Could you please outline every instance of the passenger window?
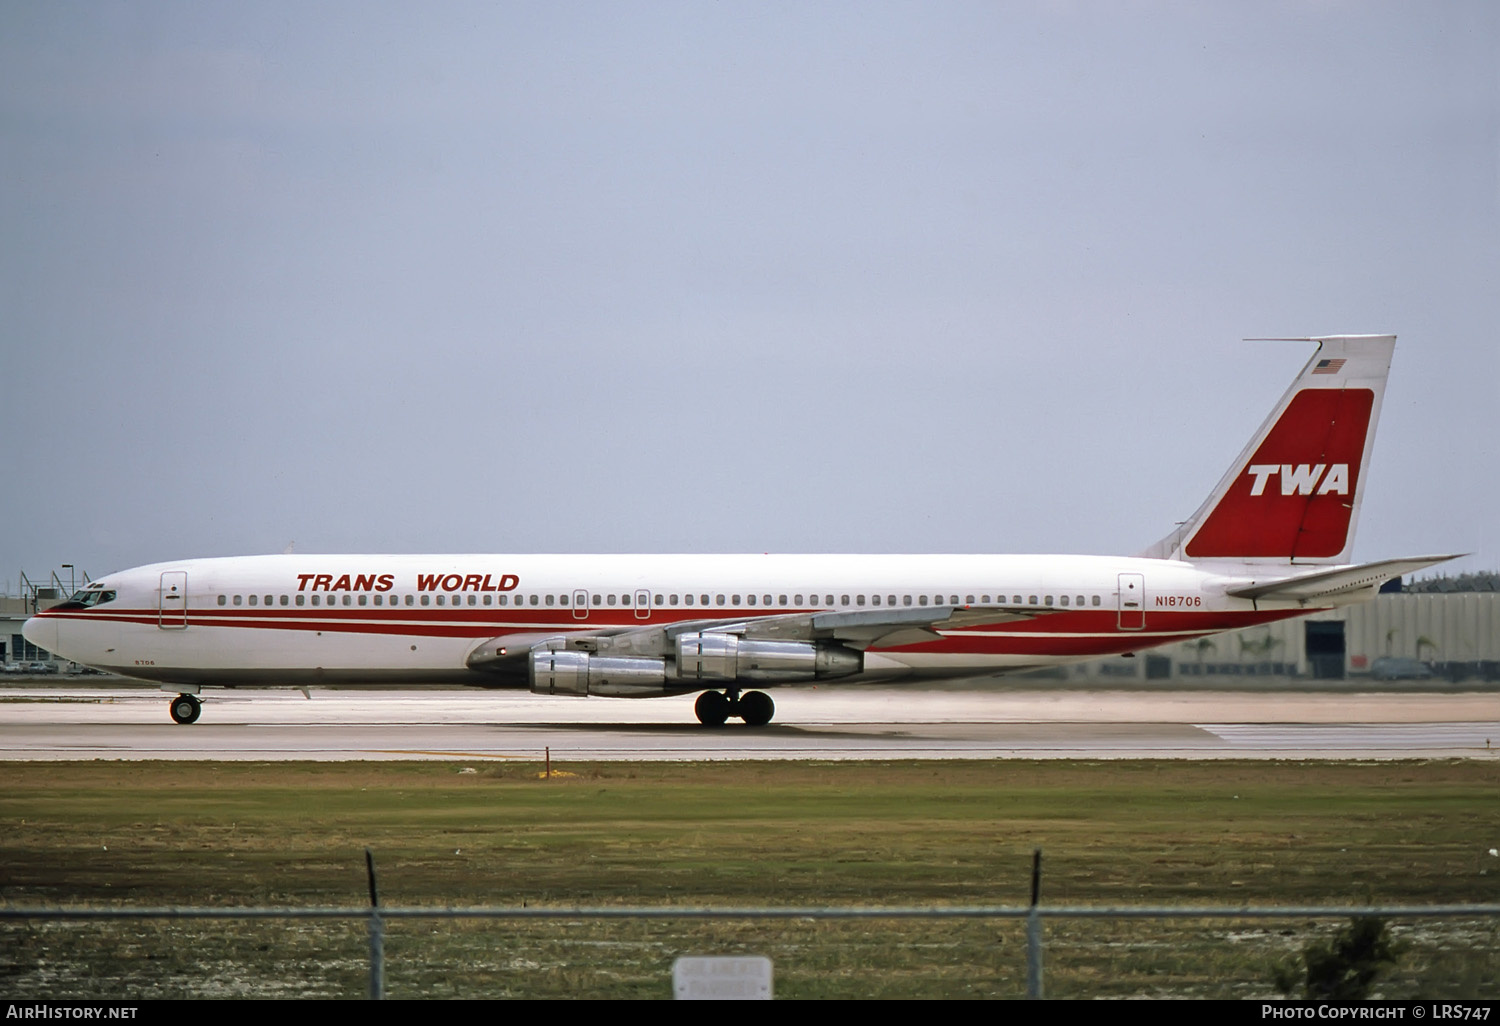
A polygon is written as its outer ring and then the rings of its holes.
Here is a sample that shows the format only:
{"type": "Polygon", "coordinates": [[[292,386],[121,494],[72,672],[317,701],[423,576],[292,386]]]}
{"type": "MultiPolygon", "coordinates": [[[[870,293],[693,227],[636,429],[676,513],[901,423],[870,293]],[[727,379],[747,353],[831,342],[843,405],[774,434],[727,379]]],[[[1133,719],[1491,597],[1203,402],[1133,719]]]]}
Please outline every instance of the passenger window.
{"type": "Polygon", "coordinates": [[[1038,605],[1038,596],[1032,594],[1029,598],[1029,605],[1038,605]]]}
{"type": "MultiPolygon", "coordinates": [[[[654,601],[656,605],[664,605],[664,596],[660,594],[656,594],[654,597],[654,601]]],[[[674,598],[674,604],[675,602],[675,596],[674,598]]]]}
{"type": "Polygon", "coordinates": [[[420,604],[423,606],[428,606],[430,602],[430,596],[427,594],[423,594],[420,599],[420,604]]]}
{"type": "MultiPolygon", "coordinates": [[[[750,606],[754,606],[756,603],[756,596],[752,594],[747,596],[747,604],[750,606]]],[[[735,596],[737,603],[739,597],[735,596]]]]}
{"type": "Polygon", "coordinates": [[[437,606],[444,606],[445,604],[446,596],[442,594],[438,594],[435,599],[437,606]]]}
{"type": "Polygon", "coordinates": [[[227,604],[227,596],[222,594],[217,596],[217,603],[219,606],[223,606],[227,604]]]}
{"type": "Polygon", "coordinates": [[[502,594],[497,597],[497,605],[504,606],[508,605],[509,598],[507,594],[502,594]]]}
{"type": "Polygon", "coordinates": [[[918,596],[918,604],[921,606],[928,606],[928,596],[924,594],[918,596]]]}
{"type": "Polygon", "coordinates": [[[493,595],[486,593],[483,597],[482,604],[487,607],[492,605],[493,595]]]}
{"type": "Polygon", "coordinates": [[[365,606],[368,600],[368,596],[364,593],[360,593],[358,600],[358,604],[361,606],[365,606]]]}
{"type": "Polygon", "coordinates": [[[258,596],[252,594],[248,598],[248,603],[251,607],[257,605],[258,596]]]}
{"type": "Polygon", "coordinates": [[[569,597],[566,593],[558,596],[559,605],[564,606],[569,606],[569,597]]]}
{"type": "Polygon", "coordinates": [[[732,596],[732,605],[738,607],[741,603],[741,596],[737,594],[732,596]]]}
{"type": "Polygon", "coordinates": [[[872,606],[879,606],[881,603],[881,597],[877,594],[872,596],[872,606]]]}
{"type": "Polygon", "coordinates": [[[1065,607],[1069,605],[1069,596],[1063,595],[1060,599],[1060,605],[1065,607]]]}
{"type": "Polygon", "coordinates": [[[270,607],[273,603],[273,596],[268,594],[264,596],[264,600],[263,604],[270,607]]]}
{"type": "Polygon", "coordinates": [[[718,594],[716,597],[716,604],[720,606],[725,605],[725,596],[722,594],[718,594]]]}
{"type": "Polygon", "coordinates": [[[981,602],[984,604],[990,604],[990,596],[986,594],[981,596],[981,602]]]}
{"type": "Polygon", "coordinates": [[[694,603],[694,596],[691,594],[686,594],[684,597],[684,604],[687,606],[692,606],[694,603]]]}
{"type": "Polygon", "coordinates": [[[621,605],[629,607],[632,603],[632,598],[630,594],[623,594],[620,598],[621,605]]]}
{"type": "Polygon", "coordinates": [[[912,606],[912,596],[908,594],[903,596],[903,606],[912,606]]]}
{"type": "Polygon", "coordinates": [[[856,604],[861,607],[865,605],[865,596],[862,594],[856,596],[856,604]]]}
{"type": "Polygon", "coordinates": [[[1101,597],[1096,594],[1092,596],[1091,604],[1096,607],[1101,605],[1101,597]]]}
{"type": "Polygon", "coordinates": [[[233,603],[236,607],[242,605],[242,596],[236,594],[233,598],[233,603]]]}
{"type": "Polygon", "coordinates": [[[968,595],[966,598],[966,602],[972,605],[975,601],[975,597],[972,595],[968,595]]]}
{"type": "MultiPolygon", "coordinates": [[[[772,597],[768,594],[763,596],[763,604],[769,607],[772,603],[772,597]]],[[[783,604],[785,604],[785,600],[783,596],[783,604]]]]}
{"type": "Polygon", "coordinates": [[[705,606],[709,604],[709,596],[706,594],[702,594],[700,597],[700,604],[705,606]]]}
{"type": "Polygon", "coordinates": [[[678,594],[670,594],[670,605],[675,606],[679,605],[679,598],[678,594]]]}
{"type": "Polygon", "coordinates": [[[1046,606],[1053,606],[1053,596],[1048,594],[1045,598],[1044,602],[1046,606]]]}
{"type": "Polygon", "coordinates": [[[305,596],[301,594],[295,595],[295,605],[299,606],[303,606],[305,602],[305,596]]]}
{"type": "Polygon", "coordinates": [[[1084,605],[1084,597],[1080,595],[1076,597],[1076,605],[1080,607],[1084,605]]]}
{"type": "MultiPolygon", "coordinates": [[[[467,598],[467,604],[470,606],[475,606],[477,603],[477,597],[471,593],[467,598]]],[[[550,605],[550,598],[549,603],[550,605]]]]}
{"type": "Polygon", "coordinates": [[[841,604],[847,607],[850,603],[850,598],[847,594],[841,596],[841,604]]]}
{"type": "Polygon", "coordinates": [[[784,594],[778,596],[778,605],[784,607],[788,605],[788,596],[784,594]]]}

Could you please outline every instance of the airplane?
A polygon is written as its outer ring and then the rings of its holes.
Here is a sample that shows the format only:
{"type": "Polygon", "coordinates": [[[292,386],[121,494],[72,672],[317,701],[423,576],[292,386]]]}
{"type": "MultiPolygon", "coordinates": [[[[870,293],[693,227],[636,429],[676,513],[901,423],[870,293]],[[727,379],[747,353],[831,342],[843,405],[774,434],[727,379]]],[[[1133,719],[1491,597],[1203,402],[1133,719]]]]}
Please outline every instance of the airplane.
{"type": "Polygon", "coordinates": [[[1319,347],[1199,509],[1140,555],[293,555],[200,558],[154,564],[107,575],[25,622],[25,639],[70,661],[161,684],[177,724],[198,721],[205,687],[463,684],[557,695],[641,698],[699,693],[694,712],[702,725],[721,726],[732,717],[760,727],[775,715],[766,687],[990,677],[1119,655],[1328,610],[1372,598],[1385,581],[1456,557],[1439,554],[1352,564],[1350,554],[1395,335],[1338,335],[1296,339],[1319,347]]]}

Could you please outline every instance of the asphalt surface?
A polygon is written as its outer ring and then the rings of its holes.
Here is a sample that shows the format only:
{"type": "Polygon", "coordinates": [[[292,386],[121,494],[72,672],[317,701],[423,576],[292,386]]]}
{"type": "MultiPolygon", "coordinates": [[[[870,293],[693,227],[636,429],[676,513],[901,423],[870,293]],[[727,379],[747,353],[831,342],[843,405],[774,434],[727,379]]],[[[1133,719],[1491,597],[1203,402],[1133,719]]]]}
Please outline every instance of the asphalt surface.
{"type": "Polygon", "coordinates": [[[767,727],[750,728],[736,721],[711,730],[696,723],[690,697],[643,700],[555,698],[524,693],[465,690],[332,690],[301,693],[271,690],[206,692],[202,717],[195,725],[175,725],[167,714],[168,694],[139,684],[83,679],[9,683],[0,690],[0,760],[183,759],[220,760],[395,760],[639,760],[1055,758],[1341,759],[1500,758],[1500,693],[1369,693],[1034,689],[1014,687],[972,691],[837,687],[773,690],[777,716],[767,727]]]}

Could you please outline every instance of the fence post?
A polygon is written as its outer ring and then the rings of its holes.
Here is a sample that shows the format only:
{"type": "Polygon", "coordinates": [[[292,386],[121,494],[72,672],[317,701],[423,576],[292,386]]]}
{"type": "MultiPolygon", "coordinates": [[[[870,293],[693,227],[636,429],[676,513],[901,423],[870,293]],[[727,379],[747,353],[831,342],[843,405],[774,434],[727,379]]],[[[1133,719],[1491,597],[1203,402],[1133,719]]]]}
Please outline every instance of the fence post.
{"type": "Polygon", "coordinates": [[[369,994],[370,1000],[382,1000],[384,996],[383,955],[384,927],[378,904],[378,895],[372,851],[367,847],[365,852],[370,900],[369,933],[370,961],[369,994]]]}
{"type": "Polygon", "coordinates": [[[1027,999],[1041,999],[1043,995],[1042,962],[1042,936],[1039,900],[1041,849],[1036,849],[1033,856],[1031,900],[1027,918],[1027,999]]]}

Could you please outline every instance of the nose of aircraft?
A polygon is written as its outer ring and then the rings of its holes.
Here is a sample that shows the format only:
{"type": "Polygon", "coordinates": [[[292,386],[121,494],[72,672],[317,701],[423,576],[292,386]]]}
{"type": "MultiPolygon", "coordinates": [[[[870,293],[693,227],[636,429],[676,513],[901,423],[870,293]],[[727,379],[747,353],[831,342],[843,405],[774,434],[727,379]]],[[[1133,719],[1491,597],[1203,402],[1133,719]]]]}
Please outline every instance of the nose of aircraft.
{"type": "Polygon", "coordinates": [[[56,653],[57,631],[57,624],[54,619],[37,616],[33,616],[26,621],[22,628],[22,633],[25,639],[32,644],[51,653],[56,653]]]}

